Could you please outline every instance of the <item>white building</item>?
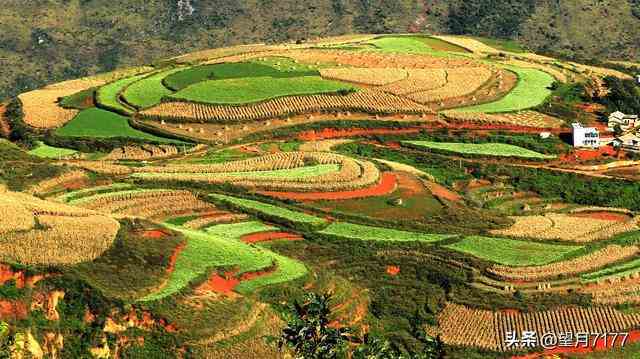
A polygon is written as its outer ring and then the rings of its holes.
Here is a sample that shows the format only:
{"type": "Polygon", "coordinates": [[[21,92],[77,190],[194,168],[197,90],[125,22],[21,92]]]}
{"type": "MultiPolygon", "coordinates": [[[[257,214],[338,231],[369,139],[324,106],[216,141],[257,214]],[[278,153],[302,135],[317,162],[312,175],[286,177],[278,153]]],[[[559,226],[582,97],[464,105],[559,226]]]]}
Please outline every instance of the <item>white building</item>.
{"type": "Polygon", "coordinates": [[[617,138],[614,143],[618,146],[628,150],[636,151],[640,151],[640,137],[637,135],[632,133],[628,133],[617,138]]]}
{"type": "Polygon", "coordinates": [[[592,127],[584,127],[579,123],[572,123],[573,141],[574,147],[585,147],[598,148],[600,145],[600,138],[599,132],[596,128],[592,127]]]}
{"type": "Polygon", "coordinates": [[[609,116],[608,121],[608,128],[613,131],[617,125],[620,127],[622,131],[626,131],[639,125],[638,120],[638,115],[627,115],[619,111],[616,111],[609,116]]]}

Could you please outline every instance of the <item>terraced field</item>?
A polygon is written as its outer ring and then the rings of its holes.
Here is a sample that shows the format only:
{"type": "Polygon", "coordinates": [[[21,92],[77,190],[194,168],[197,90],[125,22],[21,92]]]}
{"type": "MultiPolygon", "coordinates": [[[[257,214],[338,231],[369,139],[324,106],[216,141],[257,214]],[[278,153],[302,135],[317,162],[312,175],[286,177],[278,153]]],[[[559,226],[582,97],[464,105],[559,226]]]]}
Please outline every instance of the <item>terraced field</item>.
{"type": "Polygon", "coordinates": [[[498,143],[485,143],[481,144],[465,143],[451,143],[441,142],[419,141],[404,141],[403,143],[417,147],[456,153],[465,154],[485,156],[514,157],[534,159],[552,159],[556,157],[552,155],[545,155],[537,152],[513,145],[498,143]]]}

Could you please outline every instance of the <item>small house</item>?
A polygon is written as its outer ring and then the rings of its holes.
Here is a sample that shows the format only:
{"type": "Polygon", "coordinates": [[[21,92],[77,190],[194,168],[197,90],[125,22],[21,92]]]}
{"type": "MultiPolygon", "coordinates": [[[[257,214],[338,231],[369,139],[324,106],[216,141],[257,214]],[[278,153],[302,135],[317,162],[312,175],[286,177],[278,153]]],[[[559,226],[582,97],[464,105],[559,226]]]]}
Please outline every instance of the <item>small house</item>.
{"type": "Polygon", "coordinates": [[[640,151],[640,137],[637,135],[632,133],[628,133],[621,136],[617,137],[615,141],[615,145],[624,149],[634,151],[640,151]]]}
{"type": "Polygon", "coordinates": [[[608,121],[608,129],[614,130],[618,126],[624,131],[634,128],[638,125],[640,125],[638,122],[638,115],[628,115],[623,113],[619,111],[616,111],[609,116],[608,121]]]}
{"type": "Polygon", "coordinates": [[[573,139],[573,143],[574,147],[581,147],[600,148],[600,135],[598,129],[594,127],[584,127],[579,123],[573,123],[572,126],[573,139]]]}

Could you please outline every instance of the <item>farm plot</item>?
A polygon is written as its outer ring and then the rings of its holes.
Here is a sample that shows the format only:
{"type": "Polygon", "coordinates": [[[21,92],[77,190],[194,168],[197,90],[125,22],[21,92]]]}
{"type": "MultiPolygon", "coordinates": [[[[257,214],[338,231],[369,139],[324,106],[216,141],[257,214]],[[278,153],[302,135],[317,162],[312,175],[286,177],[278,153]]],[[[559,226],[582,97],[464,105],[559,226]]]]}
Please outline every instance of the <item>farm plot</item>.
{"type": "Polygon", "coordinates": [[[82,111],[68,123],[54,132],[61,137],[84,137],[107,138],[130,138],[159,143],[181,143],[178,141],[164,138],[149,134],[132,128],[129,124],[127,118],[112,112],[96,108],[91,108],[82,111]]]}
{"type": "Polygon", "coordinates": [[[482,124],[510,125],[539,128],[559,128],[564,125],[564,121],[558,118],[537,112],[533,111],[521,111],[512,113],[494,114],[489,114],[469,112],[462,112],[454,110],[450,110],[439,113],[444,116],[446,120],[454,121],[471,122],[482,124]]]}
{"type": "Polygon", "coordinates": [[[437,242],[448,238],[455,237],[455,235],[427,234],[380,227],[375,227],[343,222],[335,222],[330,225],[318,233],[334,236],[352,239],[356,239],[378,241],[407,242],[437,242]]]}
{"type": "MultiPolygon", "coordinates": [[[[485,67],[465,67],[463,68],[454,68],[446,70],[446,83],[442,86],[424,90],[419,90],[417,86],[412,88],[417,90],[404,96],[419,103],[425,104],[433,102],[441,101],[468,96],[474,93],[490,80],[495,73],[490,69],[485,67]]],[[[438,82],[429,85],[434,87],[438,82]]]]}
{"type": "Polygon", "coordinates": [[[280,78],[287,78],[309,76],[318,76],[318,71],[307,67],[303,68],[294,63],[286,63],[288,59],[275,59],[273,66],[257,61],[250,62],[232,63],[213,64],[191,67],[178,72],[173,73],[165,77],[164,84],[169,88],[173,90],[178,91],[200,82],[208,80],[236,79],[243,78],[265,77],[280,78]],[[283,67],[277,67],[283,65],[283,67]]]}
{"type": "MultiPolygon", "coordinates": [[[[521,267],[514,267],[499,265],[495,265],[489,268],[488,272],[506,280],[519,281],[519,280],[530,281],[537,281],[562,276],[570,276],[591,271],[608,265],[630,259],[639,254],[640,250],[635,246],[624,247],[617,245],[610,245],[586,255],[569,260],[554,263],[541,266],[521,267]]],[[[588,280],[595,279],[602,276],[630,269],[629,266],[636,268],[640,267],[640,260],[635,260],[619,266],[614,267],[605,270],[587,274],[582,276],[583,279],[588,280]]]]}
{"type": "Polygon", "coordinates": [[[492,234],[504,236],[528,238],[548,240],[557,240],[577,242],[588,242],[610,238],[618,234],[640,229],[636,218],[621,221],[617,220],[590,218],[586,218],[579,216],[549,213],[544,215],[526,216],[522,216],[510,217],[516,222],[510,228],[492,231],[492,234]]]}
{"type": "Polygon", "coordinates": [[[71,149],[54,147],[46,145],[42,142],[38,142],[36,148],[35,148],[28,152],[31,155],[42,158],[60,159],[65,157],[69,157],[78,153],[76,150],[71,149]]]}
{"type": "Polygon", "coordinates": [[[550,244],[545,243],[525,241],[502,238],[475,236],[470,236],[464,238],[458,242],[445,247],[475,256],[479,258],[491,261],[499,264],[511,266],[522,266],[543,265],[563,259],[563,257],[583,248],[583,246],[550,244]]]}
{"type": "Polygon", "coordinates": [[[45,194],[54,190],[59,189],[67,183],[82,182],[88,179],[87,175],[84,171],[78,170],[73,170],[75,171],[70,171],[43,181],[38,183],[26,190],[27,193],[32,194],[45,194]]]}
{"type": "Polygon", "coordinates": [[[498,143],[485,143],[481,144],[467,143],[431,142],[433,141],[403,141],[402,143],[419,148],[423,148],[442,151],[464,154],[484,156],[515,157],[531,159],[552,159],[557,157],[552,155],[546,155],[514,145],[498,143]]]}
{"type": "Polygon", "coordinates": [[[382,87],[379,88],[386,92],[397,95],[405,95],[428,90],[440,89],[447,85],[447,69],[407,69],[405,78],[382,87]]]}
{"type": "Polygon", "coordinates": [[[128,115],[133,113],[134,111],[130,106],[123,104],[120,100],[121,92],[130,85],[148,76],[146,73],[118,80],[103,86],[98,89],[96,93],[96,100],[99,106],[119,113],[128,115]]]}
{"type": "Polygon", "coordinates": [[[179,153],[177,147],[170,145],[142,145],[140,146],[126,146],[114,149],[106,156],[101,160],[143,160],[163,158],[177,155],[179,153]]]}
{"type": "Polygon", "coordinates": [[[115,191],[97,194],[76,199],[70,201],[71,204],[120,217],[139,217],[154,220],[161,220],[186,214],[192,214],[210,212],[217,210],[214,206],[200,200],[194,195],[188,191],[168,190],[153,190],[131,189],[132,190],[115,191]]]}
{"type": "Polygon", "coordinates": [[[245,199],[219,194],[211,194],[210,196],[213,200],[228,204],[241,210],[279,220],[295,224],[310,225],[314,227],[323,227],[327,222],[325,219],[300,212],[291,210],[278,206],[252,200],[245,199]]]}
{"type": "Polygon", "coordinates": [[[474,53],[483,54],[496,54],[500,51],[490,46],[489,46],[478,40],[468,37],[449,35],[441,35],[432,37],[451,43],[466,49],[474,53]]]}
{"type": "Polygon", "coordinates": [[[605,305],[609,305],[636,304],[640,303],[640,272],[637,267],[620,273],[604,276],[597,279],[584,281],[589,285],[581,287],[580,292],[592,295],[594,303],[605,305]]]}
{"type": "MultiPolygon", "coordinates": [[[[455,304],[447,304],[444,310],[438,315],[439,333],[446,344],[452,345],[476,347],[500,352],[513,351],[521,349],[507,346],[506,336],[508,332],[522,333],[528,331],[539,333],[609,333],[622,332],[637,326],[640,322],[640,314],[625,314],[611,307],[595,307],[585,308],[564,306],[553,310],[523,313],[519,312],[509,312],[478,310],[455,304]]],[[[572,343],[576,340],[571,338],[572,343]]]]}
{"type": "Polygon", "coordinates": [[[240,161],[219,164],[201,165],[176,165],[161,167],[155,167],[149,166],[136,169],[137,173],[132,177],[148,180],[163,181],[174,181],[216,183],[231,183],[239,186],[269,190],[313,191],[317,190],[330,191],[349,190],[364,187],[375,183],[380,177],[379,171],[375,165],[369,162],[355,160],[337,154],[317,152],[282,152],[274,154],[240,161]],[[309,162],[316,163],[311,165],[304,165],[309,162]]]}
{"type": "Polygon", "coordinates": [[[57,105],[58,98],[73,94],[77,90],[73,89],[40,89],[20,94],[18,97],[22,104],[22,110],[24,115],[23,119],[26,124],[32,127],[40,129],[47,129],[60,127],[73,119],[78,112],[77,110],[69,109],[65,109],[57,105]]]}
{"type": "Polygon", "coordinates": [[[497,101],[485,104],[457,109],[457,111],[466,112],[477,112],[490,113],[511,112],[523,110],[537,106],[543,103],[551,93],[550,87],[554,81],[553,77],[547,73],[536,69],[512,67],[507,65],[505,68],[518,74],[518,82],[515,88],[504,97],[497,101]]]}
{"type": "Polygon", "coordinates": [[[73,200],[77,200],[82,198],[99,194],[113,192],[121,190],[128,190],[133,189],[134,186],[132,184],[124,183],[112,183],[114,184],[93,187],[91,188],[82,189],[66,193],[57,197],[56,196],[56,200],[62,202],[67,203],[73,200]]]}
{"type": "Polygon", "coordinates": [[[49,265],[72,264],[94,260],[109,248],[115,239],[120,227],[118,222],[108,217],[100,215],[95,212],[58,203],[41,200],[26,194],[4,191],[0,190],[0,260],[4,262],[37,265],[49,265]]]}
{"type": "Polygon", "coordinates": [[[320,73],[323,78],[373,86],[379,86],[388,85],[406,79],[409,75],[407,70],[392,68],[388,69],[378,68],[326,68],[320,69],[320,73]]]}
{"type": "Polygon", "coordinates": [[[205,104],[186,102],[166,102],[141,112],[140,116],[145,119],[184,122],[226,122],[233,123],[275,118],[326,111],[331,112],[350,111],[377,114],[388,114],[403,113],[420,114],[433,113],[431,108],[408,99],[383,92],[378,90],[362,89],[357,92],[344,95],[326,95],[290,96],[278,98],[259,103],[240,106],[232,106],[205,104]]]}
{"type": "Polygon", "coordinates": [[[270,226],[258,221],[250,221],[248,222],[243,222],[228,224],[221,224],[206,228],[206,232],[217,236],[223,238],[234,240],[240,240],[245,235],[262,232],[272,231],[277,229],[277,227],[270,226]]]}
{"type": "Polygon", "coordinates": [[[201,103],[225,105],[231,104],[236,105],[252,103],[288,96],[313,95],[327,93],[352,92],[358,90],[347,84],[335,81],[325,80],[318,76],[303,76],[305,77],[283,78],[262,77],[221,80],[210,80],[194,84],[168,97],[176,99],[201,103]]]}
{"type": "Polygon", "coordinates": [[[128,85],[122,92],[122,98],[129,104],[138,109],[150,107],[159,103],[163,97],[169,95],[173,92],[166,88],[162,82],[165,77],[183,70],[183,68],[174,68],[172,69],[156,73],[152,75],[141,79],[128,85]]]}
{"type": "Polygon", "coordinates": [[[636,259],[594,272],[582,275],[581,278],[583,283],[603,282],[607,280],[624,279],[628,277],[633,277],[634,274],[640,273],[640,258],[636,258],[636,259]]]}

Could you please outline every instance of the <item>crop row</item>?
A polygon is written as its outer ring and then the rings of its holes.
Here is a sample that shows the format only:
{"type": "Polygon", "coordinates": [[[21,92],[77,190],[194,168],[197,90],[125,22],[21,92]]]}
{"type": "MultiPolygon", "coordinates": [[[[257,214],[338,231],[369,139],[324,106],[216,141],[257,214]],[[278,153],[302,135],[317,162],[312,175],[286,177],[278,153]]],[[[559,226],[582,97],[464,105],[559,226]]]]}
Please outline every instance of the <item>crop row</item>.
{"type": "MultiPolygon", "coordinates": [[[[418,91],[405,96],[421,104],[424,104],[472,95],[475,92],[482,86],[489,81],[494,74],[491,70],[485,67],[466,67],[464,68],[447,69],[447,82],[441,87],[422,91],[418,91]]],[[[502,76],[499,72],[498,76],[502,76]]],[[[503,80],[499,77],[499,81],[503,80]]]]}
{"type": "Polygon", "coordinates": [[[448,120],[455,121],[471,122],[483,124],[509,125],[542,128],[561,128],[565,122],[557,118],[533,111],[522,111],[513,113],[495,114],[488,114],[477,112],[462,112],[452,110],[439,113],[448,120]]]}
{"type": "Polygon", "coordinates": [[[320,73],[323,78],[375,86],[380,86],[387,85],[406,79],[408,75],[407,70],[395,68],[391,68],[387,69],[383,68],[327,68],[323,69],[320,69],[320,73]]]}
{"type": "Polygon", "coordinates": [[[433,111],[428,107],[417,103],[411,100],[376,90],[364,89],[357,92],[344,95],[325,95],[291,96],[272,99],[261,103],[238,106],[204,104],[187,102],[165,102],[139,113],[143,118],[159,120],[194,122],[213,122],[226,121],[233,122],[266,119],[323,111],[350,111],[374,113],[429,113],[433,111]]]}
{"type": "MultiPolygon", "coordinates": [[[[443,341],[450,345],[468,346],[497,351],[514,351],[520,347],[507,347],[507,333],[516,333],[519,339],[524,331],[537,333],[539,339],[546,333],[555,333],[557,337],[562,333],[616,333],[632,328],[640,324],[640,314],[626,314],[609,307],[592,307],[588,308],[570,307],[563,307],[554,310],[524,313],[518,312],[495,312],[468,308],[461,305],[448,304],[438,317],[439,329],[443,341]]],[[[572,346],[577,338],[570,338],[569,342],[572,346]]]]}
{"type": "Polygon", "coordinates": [[[177,155],[178,151],[177,147],[170,145],[143,145],[141,146],[126,146],[112,150],[103,160],[142,160],[146,159],[167,157],[177,155]]]}
{"type": "Polygon", "coordinates": [[[569,276],[594,270],[598,268],[628,259],[638,254],[640,251],[636,246],[623,247],[616,245],[610,245],[596,251],[570,260],[558,262],[541,266],[517,267],[498,265],[494,265],[488,269],[489,272],[505,280],[513,280],[536,281],[561,276],[569,276]]]}
{"type": "Polygon", "coordinates": [[[318,233],[352,239],[357,239],[377,241],[394,241],[403,242],[407,241],[412,242],[416,241],[421,242],[438,242],[456,235],[449,235],[429,234],[414,232],[379,227],[375,227],[343,222],[335,222],[318,233]]]}
{"type": "Polygon", "coordinates": [[[589,242],[602,239],[606,239],[618,234],[639,229],[636,218],[627,221],[621,222],[604,219],[589,218],[574,216],[563,214],[550,213],[544,215],[522,216],[511,217],[515,222],[512,226],[506,229],[494,230],[490,233],[497,235],[541,239],[558,240],[578,242],[589,242]]]}
{"type": "Polygon", "coordinates": [[[469,155],[488,156],[515,157],[537,159],[551,159],[556,156],[546,155],[528,149],[513,145],[500,143],[482,143],[478,144],[474,143],[436,142],[430,141],[404,141],[401,143],[411,146],[428,149],[469,155]]]}
{"type": "Polygon", "coordinates": [[[74,170],[41,182],[30,188],[25,192],[32,194],[43,194],[49,192],[66,183],[70,183],[70,182],[86,180],[87,176],[85,172],[80,170],[74,170]]]}
{"type": "MultiPolygon", "coordinates": [[[[380,89],[386,92],[397,95],[405,95],[423,91],[433,90],[442,88],[447,85],[448,81],[447,69],[411,69],[407,71],[407,78],[382,87],[380,89]]],[[[451,71],[456,71],[456,69],[451,69],[451,71]]]]}

